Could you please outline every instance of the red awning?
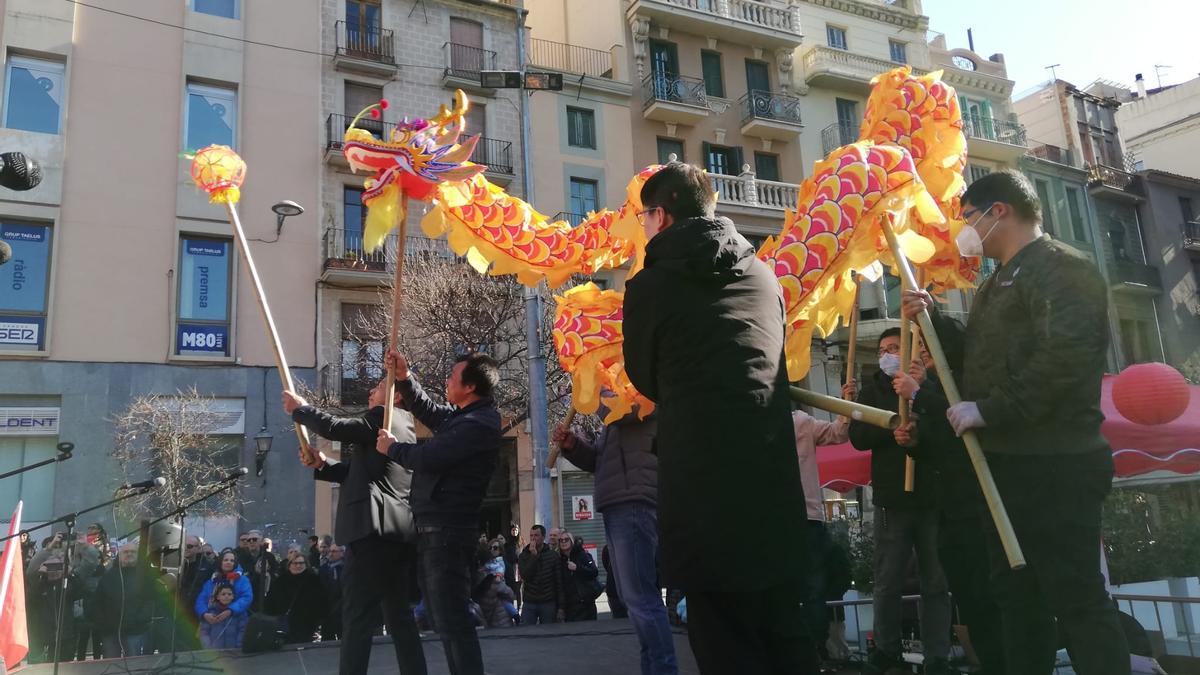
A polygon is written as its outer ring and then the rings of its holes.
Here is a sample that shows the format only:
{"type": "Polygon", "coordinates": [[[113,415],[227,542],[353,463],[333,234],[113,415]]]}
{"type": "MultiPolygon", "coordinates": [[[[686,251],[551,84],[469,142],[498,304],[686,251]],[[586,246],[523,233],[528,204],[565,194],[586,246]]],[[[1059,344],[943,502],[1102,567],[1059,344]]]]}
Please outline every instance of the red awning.
{"type": "MultiPolygon", "coordinates": [[[[1101,405],[1106,419],[1102,426],[1102,432],[1113,448],[1117,477],[1129,477],[1157,471],[1169,471],[1181,474],[1200,473],[1200,386],[1188,386],[1191,393],[1188,409],[1179,418],[1165,425],[1147,426],[1135,423],[1121,416],[1112,401],[1111,389],[1115,376],[1108,375],[1103,378],[1101,405]]],[[[820,479],[822,487],[844,493],[870,484],[870,452],[858,452],[847,442],[841,445],[818,447],[817,452],[820,479]]]]}

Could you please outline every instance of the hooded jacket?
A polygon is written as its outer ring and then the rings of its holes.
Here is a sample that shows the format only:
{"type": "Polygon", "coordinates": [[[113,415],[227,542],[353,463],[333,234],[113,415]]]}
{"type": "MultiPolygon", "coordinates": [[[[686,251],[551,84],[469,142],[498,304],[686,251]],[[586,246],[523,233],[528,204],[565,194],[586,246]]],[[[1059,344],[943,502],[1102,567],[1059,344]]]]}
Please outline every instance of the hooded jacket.
{"type": "Polygon", "coordinates": [[[794,444],[784,347],[784,309],[779,281],[729,219],[700,217],[677,221],[648,242],[644,270],[627,281],[624,303],[624,353],[627,372],[638,391],[657,403],[658,509],[663,580],[672,587],[700,591],[761,591],[790,582],[801,559],[808,517],[794,444]],[[748,566],[742,547],[713,546],[713,532],[750,541],[773,541],[773,553],[748,566]]]}
{"type": "Polygon", "coordinates": [[[656,509],[658,493],[658,457],[653,453],[657,423],[653,414],[642,420],[633,412],[605,427],[592,443],[579,438],[573,449],[562,449],[563,456],[581,469],[594,473],[594,499],[596,509],[602,512],[609,508],[624,504],[638,503],[656,509]]]}

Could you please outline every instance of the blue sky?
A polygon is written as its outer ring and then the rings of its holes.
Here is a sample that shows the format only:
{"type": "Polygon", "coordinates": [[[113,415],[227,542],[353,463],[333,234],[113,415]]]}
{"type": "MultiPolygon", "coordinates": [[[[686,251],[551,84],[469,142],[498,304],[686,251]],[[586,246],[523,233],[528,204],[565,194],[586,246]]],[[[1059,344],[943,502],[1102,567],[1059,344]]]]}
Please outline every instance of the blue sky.
{"type": "Polygon", "coordinates": [[[967,28],[973,28],[976,51],[986,58],[997,51],[1005,55],[1009,78],[1015,80],[1015,96],[1051,78],[1046,66],[1058,63],[1057,76],[1082,87],[1099,78],[1133,86],[1135,73],[1143,72],[1148,88],[1157,86],[1154,64],[1173,66],[1162,70],[1163,85],[1183,82],[1200,76],[1200,6],[1189,0],[1003,0],[922,0],[924,14],[930,18],[930,30],[946,34],[949,48],[967,47],[967,28]]]}

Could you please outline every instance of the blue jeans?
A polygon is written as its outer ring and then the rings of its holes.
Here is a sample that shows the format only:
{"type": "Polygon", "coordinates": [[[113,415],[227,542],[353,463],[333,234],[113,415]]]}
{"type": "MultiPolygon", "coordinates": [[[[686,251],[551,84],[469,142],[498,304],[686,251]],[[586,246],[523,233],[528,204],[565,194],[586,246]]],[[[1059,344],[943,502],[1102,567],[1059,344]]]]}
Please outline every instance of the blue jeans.
{"type": "Polygon", "coordinates": [[[656,510],[640,504],[626,504],[606,509],[603,514],[610,559],[619,594],[626,606],[641,647],[641,671],[643,675],[675,675],[678,671],[673,639],[667,613],[657,581],[658,527],[656,510]]]}
{"type": "Polygon", "coordinates": [[[548,624],[556,622],[557,603],[553,602],[532,602],[527,600],[522,604],[521,611],[521,620],[524,625],[548,624]]]}

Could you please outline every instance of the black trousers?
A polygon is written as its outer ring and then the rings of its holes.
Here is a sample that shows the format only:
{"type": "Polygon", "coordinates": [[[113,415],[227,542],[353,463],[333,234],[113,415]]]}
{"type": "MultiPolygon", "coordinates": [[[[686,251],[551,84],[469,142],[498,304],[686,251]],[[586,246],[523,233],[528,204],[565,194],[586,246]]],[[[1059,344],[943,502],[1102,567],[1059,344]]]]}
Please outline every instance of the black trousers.
{"type": "Polygon", "coordinates": [[[829,582],[829,570],[825,569],[829,547],[833,544],[823,521],[808,520],[807,545],[805,551],[805,569],[803,581],[803,614],[807,630],[821,659],[827,658],[826,642],[829,636],[829,628],[833,613],[826,604],[827,586],[829,582]]]}
{"type": "MultiPolygon", "coordinates": [[[[944,511],[940,519],[938,533],[938,553],[955,604],[958,608],[960,622],[967,626],[971,644],[985,673],[1001,675],[1005,672],[1004,648],[1001,613],[990,588],[988,550],[983,519],[990,517],[978,510],[975,515],[948,517],[944,511]]],[[[976,480],[973,476],[964,479],[976,480]]]]}
{"type": "Polygon", "coordinates": [[[472,576],[474,571],[478,544],[478,532],[473,528],[420,528],[418,544],[422,596],[441,640],[451,675],[483,675],[482,657],[477,636],[469,609],[472,576]]]}
{"type": "Polygon", "coordinates": [[[1001,609],[1007,672],[1011,675],[1047,675],[1052,672],[1059,632],[1067,643],[1074,670],[1081,675],[1130,675],[1129,649],[1115,607],[1107,593],[1100,570],[1101,506],[1111,487],[1113,465],[1110,451],[1070,455],[1028,456],[989,454],[987,459],[1028,565],[1018,572],[1010,569],[991,519],[987,518],[989,557],[995,597],[1001,609]]]}
{"type": "Polygon", "coordinates": [[[372,536],[351,543],[345,549],[342,608],[342,639],[339,670],[340,675],[361,675],[367,672],[373,636],[381,622],[385,622],[393,642],[400,673],[404,675],[425,675],[427,670],[420,638],[410,605],[410,589],[416,563],[416,549],[413,544],[386,540],[372,536]]]}
{"type": "Polygon", "coordinates": [[[686,592],[689,642],[701,673],[708,675],[774,675],[779,674],[806,675],[819,673],[819,666],[815,646],[805,625],[801,604],[803,592],[796,584],[801,582],[792,582],[787,585],[756,592],[686,592]]]}

